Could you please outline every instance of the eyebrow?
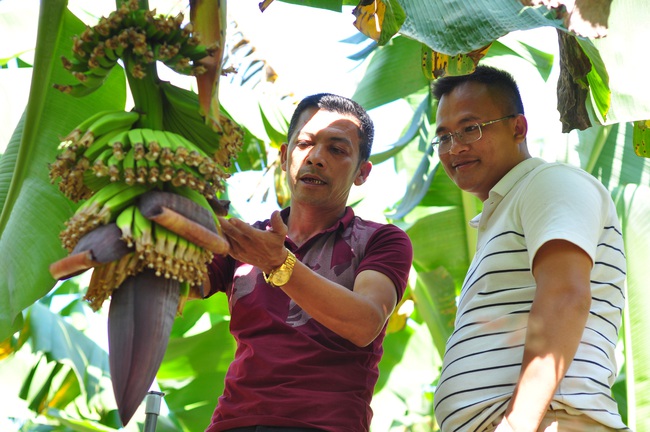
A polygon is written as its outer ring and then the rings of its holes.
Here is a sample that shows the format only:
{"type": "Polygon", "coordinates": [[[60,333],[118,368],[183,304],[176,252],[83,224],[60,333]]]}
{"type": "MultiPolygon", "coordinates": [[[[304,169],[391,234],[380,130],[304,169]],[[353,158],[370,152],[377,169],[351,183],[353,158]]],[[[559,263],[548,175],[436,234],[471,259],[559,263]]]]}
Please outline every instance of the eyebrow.
{"type": "MultiPolygon", "coordinates": [[[[336,142],[345,144],[351,147],[353,147],[352,141],[346,137],[341,135],[332,134],[331,136],[327,136],[327,142],[336,142]]],[[[310,140],[314,141],[315,134],[307,132],[301,132],[296,135],[295,142],[300,141],[301,136],[307,136],[310,140]]]]}

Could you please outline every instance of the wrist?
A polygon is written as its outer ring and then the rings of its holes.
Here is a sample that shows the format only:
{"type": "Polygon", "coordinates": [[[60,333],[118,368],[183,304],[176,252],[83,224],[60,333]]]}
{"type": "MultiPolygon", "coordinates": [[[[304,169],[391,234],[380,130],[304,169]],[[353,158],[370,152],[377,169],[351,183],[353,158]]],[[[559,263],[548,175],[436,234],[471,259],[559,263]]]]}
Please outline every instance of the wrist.
{"type": "Polygon", "coordinates": [[[285,247],[283,247],[282,252],[280,255],[282,257],[280,261],[276,264],[272,266],[269,270],[267,274],[269,274],[279,269],[286,262],[289,252],[289,250],[285,247]]]}
{"type": "Polygon", "coordinates": [[[294,254],[286,248],[283,249],[286,251],[284,261],[278,266],[269,271],[269,273],[263,272],[264,277],[266,282],[275,287],[280,287],[286,284],[289,280],[293,272],[294,266],[297,260],[294,254]]]}

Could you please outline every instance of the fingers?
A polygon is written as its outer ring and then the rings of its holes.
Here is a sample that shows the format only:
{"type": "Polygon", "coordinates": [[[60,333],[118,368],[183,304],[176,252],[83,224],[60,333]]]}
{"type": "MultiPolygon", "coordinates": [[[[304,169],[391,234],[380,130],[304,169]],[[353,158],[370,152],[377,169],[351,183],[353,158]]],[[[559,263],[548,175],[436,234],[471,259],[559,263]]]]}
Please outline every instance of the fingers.
{"type": "Polygon", "coordinates": [[[229,255],[239,261],[248,263],[263,269],[273,268],[278,263],[279,259],[284,252],[284,243],[288,229],[284,223],[279,212],[274,212],[271,216],[269,229],[265,230],[258,229],[236,218],[219,218],[221,225],[222,231],[230,245],[229,255]]]}
{"type": "Polygon", "coordinates": [[[287,226],[282,219],[280,211],[274,211],[271,216],[270,221],[271,227],[271,231],[272,231],[280,235],[284,238],[287,234],[288,230],[287,226]]]}

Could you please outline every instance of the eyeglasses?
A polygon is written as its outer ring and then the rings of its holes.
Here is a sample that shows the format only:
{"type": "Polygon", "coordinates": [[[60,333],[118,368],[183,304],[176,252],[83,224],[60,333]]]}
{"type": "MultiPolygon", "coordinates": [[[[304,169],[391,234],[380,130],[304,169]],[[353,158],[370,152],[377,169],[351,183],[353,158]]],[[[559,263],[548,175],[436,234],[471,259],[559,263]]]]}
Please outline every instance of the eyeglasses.
{"type": "Polygon", "coordinates": [[[460,130],[435,137],[431,143],[434,146],[438,145],[438,153],[443,154],[448,153],[451,149],[454,139],[463,144],[467,144],[475,142],[482,138],[482,128],[489,125],[511,118],[517,117],[517,114],[513,114],[497,119],[481,123],[477,123],[466,126],[460,130]]]}

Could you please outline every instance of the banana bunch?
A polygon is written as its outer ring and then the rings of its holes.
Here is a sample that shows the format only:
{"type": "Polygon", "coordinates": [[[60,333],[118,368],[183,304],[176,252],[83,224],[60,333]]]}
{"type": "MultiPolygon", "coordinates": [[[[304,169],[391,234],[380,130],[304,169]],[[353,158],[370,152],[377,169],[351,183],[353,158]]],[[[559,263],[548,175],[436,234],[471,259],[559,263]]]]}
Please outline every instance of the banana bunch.
{"type": "Polygon", "coordinates": [[[133,72],[134,78],[143,78],[146,74],[146,65],[160,61],[179,73],[189,75],[199,75],[205,73],[205,68],[197,61],[215,52],[216,46],[208,47],[202,44],[199,35],[194,33],[192,23],[183,26],[184,17],[182,13],[174,17],[159,15],[154,11],[139,8],[138,0],[127,0],[107,17],[102,17],[96,26],[88,26],[84,32],[73,39],[73,59],[62,57],[63,67],[71,73],[77,81],[75,84],[55,84],[54,87],[63,92],[80,98],[91,93],[101,86],[112,69],[120,58],[128,57],[134,61],[135,65],[133,72]]]}
{"type": "Polygon", "coordinates": [[[54,163],[50,164],[50,178],[53,183],[58,178],[62,178],[58,185],[61,192],[74,202],[89,198],[94,192],[109,182],[93,182],[86,172],[91,168],[90,161],[83,155],[90,149],[107,143],[119,134],[128,131],[141,116],[136,112],[114,111],[101,111],[90,116],[60,140],[59,153],[54,163]]]}
{"type": "Polygon", "coordinates": [[[167,182],[176,187],[185,186],[199,191],[207,197],[214,197],[217,192],[223,191],[223,181],[230,175],[205,150],[181,135],[170,131],[156,130],[148,128],[130,128],[131,120],[139,118],[137,113],[114,112],[102,115],[93,124],[99,123],[106,125],[109,119],[122,119],[122,123],[112,122],[114,128],[107,131],[103,128],[99,134],[91,126],[81,135],[84,125],[80,125],[65,138],[60,147],[60,152],[55,163],[50,166],[50,178],[53,182],[60,177],[59,188],[69,198],[74,201],[87,198],[94,190],[114,182],[123,182],[128,185],[147,185],[156,186],[167,182]],[[89,133],[98,138],[88,137],[89,133]]]}
{"type": "MultiPolygon", "coordinates": [[[[130,186],[120,182],[110,184],[84,203],[70,220],[62,234],[63,241],[71,251],[71,257],[90,248],[94,254],[103,253],[106,257],[88,265],[94,268],[85,298],[94,310],[98,310],[109,296],[120,287],[127,278],[151,270],[156,277],[178,281],[181,286],[184,300],[193,286],[201,287],[207,277],[207,265],[213,258],[212,250],[219,249],[211,241],[223,246],[212,209],[206,198],[188,187],[173,188],[168,192],[137,185],[130,186]],[[175,216],[184,218],[182,222],[184,227],[198,227],[200,240],[192,237],[160,217],[161,208],[172,209],[175,216]],[[94,233],[108,227],[101,236],[94,233]]],[[[177,314],[182,314],[184,302],[179,302],[177,314]]]]}
{"type": "MultiPolygon", "coordinates": [[[[182,74],[209,77],[200,61],[219,52],[220,40],[212,46],[204,46],[191,23],[183,25],[183,15],[165,16],[140,8],[139,0],[125,0],[115,11],[73,39],[72,58],[62,57],[63,66],[76,80],[75,84],[53,86],[62,92],[79,97],[90,94],[102,85],[118,60],[124,68],[134,103],[133,111],[102,111],[90,116],[60,140],[56,159],[50,166],[50,179],[69,200],[81,203],[58,236],[69,255],[49,266],[54,279],[63,279],[93,269],[85,299],[97,311],[110,296],[109,325],[109,359],[114,392],[122,424],[126,425],[144,398],[161,363],[175,316],[181,314],[190,289],[201,291],[207,278],[207,266],[215,254],[226,254],[230,246],[220,232],[217,215],[224,216],[228,211],[227,203],[216,199],[229,175],[226,171],[243,146],[243,132],[235,122],[221,111],[215,119],[207,119],[200,107],[197,94],[162,81],[157,76],[156,63],[161,62],[182,74]]],[[[210,60],[221,63],[221,55],[210,60]]]]}

